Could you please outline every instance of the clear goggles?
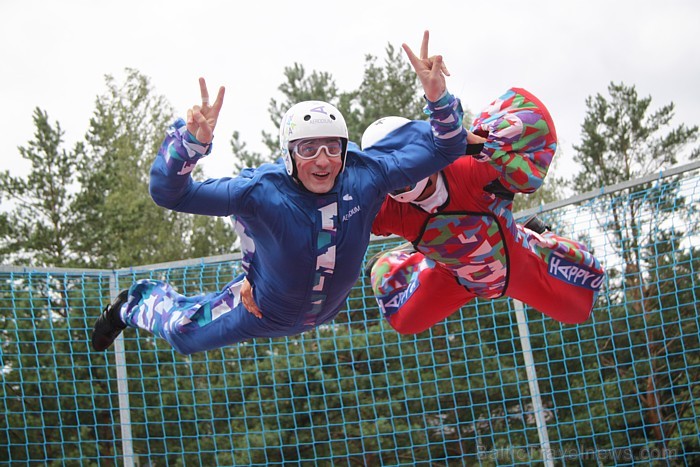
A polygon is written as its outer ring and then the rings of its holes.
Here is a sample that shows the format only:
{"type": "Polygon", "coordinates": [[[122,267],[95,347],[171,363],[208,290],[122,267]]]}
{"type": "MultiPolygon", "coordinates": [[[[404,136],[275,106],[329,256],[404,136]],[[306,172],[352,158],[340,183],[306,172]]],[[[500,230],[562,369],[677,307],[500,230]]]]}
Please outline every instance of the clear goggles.
{"type": "Polygon", "coordinates": [[[300,140],[294,147],[294,154],[299,158],[305,160],[315,159],[320,153],[322,149],[325,149],[326,153],[329,157],[337,157],[341,156],[343,149],[342,139],[338,138],[325,139],[313,138],[315,139],[300,140]]]}

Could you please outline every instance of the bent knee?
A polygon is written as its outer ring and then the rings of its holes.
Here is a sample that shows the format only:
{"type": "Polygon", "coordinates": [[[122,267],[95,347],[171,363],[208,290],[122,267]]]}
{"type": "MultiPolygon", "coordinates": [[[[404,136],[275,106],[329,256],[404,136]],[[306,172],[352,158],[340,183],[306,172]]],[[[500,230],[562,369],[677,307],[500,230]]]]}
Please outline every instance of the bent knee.
{"type": "Polygon", "coordinates": [[[581,324],[587,321],[590,317],[592,313],[592,308],[587,308],[585,309],[575,310],[571,317],[572,320],[570,324],[581,324]]]}
{"type": "Polygon", "coordinates": [[[418,334],[428,329],[429,329],[430,325],[426,325],[425,323],[417,322],[411,320],[401,319],[401,316],[394,315],[387,318],[387,320],[393,329],[400,334],[405,335],[413,335],[418,334]]]}
{"type": "Polygon", "coordinates": [[[566,324],[581,324],[585,322],[590,318],[592,311],[591,307],[575,307],[564,310],[560,309],[555,310],[543,311],[544,314],[559,322],[566,324]]]}
{"type": "Polygon", "coordinates": [[[177,353],[187,356],[202,350],[193,345],[193,339],[187,337],[187,333],[182,333],[180,327],[177,326],[173,329],[163,330],[161,333],[161,337],[166,340],[177,353]]]}

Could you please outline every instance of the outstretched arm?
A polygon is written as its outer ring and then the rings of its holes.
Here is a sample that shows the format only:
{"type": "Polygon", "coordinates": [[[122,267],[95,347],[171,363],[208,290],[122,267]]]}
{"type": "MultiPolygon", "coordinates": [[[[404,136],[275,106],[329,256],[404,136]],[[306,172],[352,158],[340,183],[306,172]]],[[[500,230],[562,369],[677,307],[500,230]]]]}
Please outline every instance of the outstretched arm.
{"type": "Polygon", "coordinates": [[[408,186],[438,171],[465,154],[466,144],[466,131],[462,125],[463,111],[459,100],[447,91],[445,77],[448,73],[441,56],[429,56],[428,49],[429,33],[425,30],[421,47],[420,56],[416,56],[407,44],[402,45],[422,85],[427,103],[425,110],[430,122],[418,121],[408,122],[365,150],[366,154],[383,166],[375,170],[385,175],[378,190],[385,193],[408,186]]]}
{"type": "Polygon", "coordinates": [[[225,89],[221,87],[213,104],[209,103],[209,96],[205,80],[200,77],[199,82],[202,104],[195,105],[187,111],[187,122],[179,119],[168,129],[166,137],[151,168],[149,189],[152,199],[160,206],[177,211],[201,214],[224,216],[230,213],[230,195],[227,184],[211,180],[204,183],[194,182],[190,175],[199,160],[211,152],[214,131],[223,102],[225,89]]]}
{"type": "Polygon", "coordinates": [[[420,53],[420,57],[416,56],[408,45],[404,43],[403,47],[423,87],[427,103],[426,112],[430,118],[430,122],[436,142],[436,146],[440,151],[441,141],[448,140],[463,131],[462,124],[463,113],[459,101],[447,91],[445,76],[450,76],[441,55],[429,56],[428,48],[429,38],[429,31],[425,30],[423,36],[420,53]]]}

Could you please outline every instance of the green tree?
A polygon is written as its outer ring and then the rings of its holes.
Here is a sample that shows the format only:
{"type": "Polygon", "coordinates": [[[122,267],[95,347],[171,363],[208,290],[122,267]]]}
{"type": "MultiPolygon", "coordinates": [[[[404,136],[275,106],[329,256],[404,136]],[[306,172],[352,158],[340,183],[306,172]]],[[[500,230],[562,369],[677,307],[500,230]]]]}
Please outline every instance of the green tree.
{"type": "Polygon", "coordinates": [[[359,142],[364,131],[371,123],[380,118],[388,116],[400,116],[411,119],[426,119],[423,109],[425,104],[420,83],[410,63],[402,54],[401,50],[388,44],[385,50],[386,54],[382,66],[378,65],[378,58],[370,54],[365,56],[365,66],[363,79],[358,90],[340,95],[340,110],[344,112],[348,125],[351,140],[359,142]]]}
{"type": "MultiPolygon", "coordinates": [[[[271,121],[276,129],[286,110],[296,103],[307,100],[321,100],[333,104],[342,112],[348,126],[349,140],[359,142],[365,128],[379,117],[397,115],[413,119],[421,119],[425,117],[422,111],[424,104],[418,80],[409,62],[401,57],[401,53],[389,44],[386,48],[386,56],[383,67],[377,64],[378,58],[369,54],[365,56],[364,79],[357,90],[346,92],[340,92],[331,73],[314,71],[308,75],[303,65],[297,63],[284,69],[285,81],[278,88],[284,99],[271,98],[268,108],[271,121]]],[[[272,134],[263,132],[264,141],[273,155],[278,154],[278,138],[276,132],[272,134]]]]}
{"type": "Polygon", "coordinates": [[[328,102],[337,106],[339,100],[337,87],[331,73],[313,71],[308,76],[302,64],[295,63],[290,67],[285,67],[284,71],[285,81],[278,88],[285,98],[281,101],[272,97],[268,107],[270,119],[275,129],[272,133],[261,131],[263,142],[269,150],[269,154],[264,154],[247,150],[245,143],[240,141],[240,136],[238,132],[234,131],[230,142],[235,161],[234,166],[234,174],[238,173],[245,167],[256,167],[263,163],[275,161],[280,155],[277,129],[286,110],[298,102],[309,100],[320,100],[328,102]]]}
{"type": "MultiPolygon", "coordinates": [[[[600,94],[586,99],[587,111],[582,127],[582,143],[573,147],[576,151],[574,158],[583,168],[574,179],[575,187],[578,191],[583,192],[637,178],[647,174],[656,172],[663,167],[669,167],[678,163],[679,156],[687,146],[697,140],[698,126],[687,127],[683,124],[671,128],[671,121],[674,116],[674,104],[670,103],[656,110],[650,110],[651,97],[640,98],[634,86],[611,83],[608,87],[609,99],[600,94]]],[[[696,147],[689,156],[696,159],[700,153],[696,147]]]]}
{"type": "Polygon", "coordinates": [[[321,100],[338,106],[339,92],[331,73],[313,71],[307,76],[304,66],[295,62],[291,67],[285,67],[284,74],[286,80],[278,88],[285,98],[281,101],[272,97],[268,106],[270,119],[275,129],[273,133],[262,132],[263,140],[265,144],[269,149],[272,156],[270,161],[279,156],[279,140],[277,130],[284,113],[293,105],[301,101],[314,100],[321,100]]]}
{"type": "Polygon", "coordinates": [[[230,142],[234,158],[232,175],[238,175],[244,168],[252,168],[257,167],[261,164],[267,162],[272,162],[275,156],[265,157],[260,153],[256,152],[252,152],[246,149],[246,143],[240,141],[240,136],[238,131],[234,131],[230,142]]]}
{"type": "MultiPolygon", "coordinates": [[[[611,83],[608,88],[610,95],[609,100],[599,94],[594,98],[590,97],[585,101],[588,107],[582,128],[582,143],[574,147],[577,152],[574,158],[583,168],[574,178],[574,186],[577,191],[583,192],[637,178],[678,162],[678,155],[698,138],[698,126],[688,127],[682,124],[672,128],[673,102],[655,111],[650,111],[651,97],[639,98],[634,87],[611,83]]],[[[677,179],[670,178],[652,188],[652,184],[643,184],[632,189],[629,200],[623,203],[613,203],[610,207],[612,215],[601,217],[609,220],[602,226],[607,234],[612,237],[611,244],[620,245],[620,253],[624,259],[626,279],[635,281],[636,286],[631,288],[639,292],[644,279],[640,276],[643,258],[639,253],[644,251],[640,246],[645,238],[652,244],[656,230],[668,218],[677,214],[677,209],[684,209],[683,202],[679,204],[677,179]],[[667,207],[675,209],[660,209],[649,218],[653,223],[644,224],[643,215],[647,207],[646,197],[633,194],[651,191],[660,197],[657,207],[667,207]]],[[[689,156],[693,158],[698,157],[699,149],[695,148],[689,156]]],[[[635,302],[640,303],[641,296],[637,296],[635,302]]]]}
{"type": "Polygon", "coordinates": [[[204,256],[229,252],[234,233],[229,229],[224,229],[222,219],[204,218],[177,213],[157,207],[150,198],[148,191],[148,177],[150,165],[164,136],[164,131],[173,119],[173,111],[164,97],[155,93],[148,78],[135,70],[127,68],[125,81],[121,84],[112,76],[106,76],[107,91],[96,99],[95,109],[86,138],[85,150],[78,159],[80,189],[75,203],[80,235],[76,237],[76,247],[88,267],[117,267],[193,257],[193,242],[197,244],[197,253],[204,256]],[[203,228],[194,229],[195,224],[202,224],[203,228]]]}
{"type": "Polygon", "coordinates": [[[52,127],[47,112],[37,107],[33,115],[35,130],[34,138],[26,145],[18,148],[21,157],[31,163],[29,174],[23,177],[11,175],[8,170],[0,172],[0,198],[12,201],[12,207],[7,213],[3,213],[1,225],[0,258],[16,264],[31,264],[35,267],[65,265],[72,264],[75,256],[70,247],[74,232],[72,223],[74,191],[74,184],[76,176],[75,157],[83,148],[79,143],[72,152],[68,152],[62,147],[64,133],[57,121],[52,127]]]}
{"type": "MultiPolygon", "coordinates": [[[[694,397],[686,390],[677,391],[671,400],[668,396],[672,384],[667,375],[669,370],[665,355],[669,351],[668,336],[697,335],[697,327],[692,328],[692,321],[665,322],[661,315],[666,308],[678,309],[682,317],[693,308],[672,303],[678,296],[661,296],[660,283],[667,287],[678,287],[680,269],[669,268],[669,264],[683,264],[688,253],[675,239],[691,233],[674,231],[672,219],[692,217],[695,213],[683,198],[680,181],[677,177],[668,177],[653,183],[641,184],[629,189],[625,196],[617,195],[607,204],[600,203],[596,212],[601,228],[609,238],[608,244],[617,246],[622,265],[619,270],[607,269],[611,290],[607,292],[614,302],[612,319],[625,319],[630,329],[623,339],[632,339],[632,358],[621,355],[614,356],[619,372],[622,367],[619,362],[629,363],[636,378],[622,384],[625,394],[635,395],[642,404],[647,426],[652,426],[654,439],[666,450],[668,434],[678,429],[679,414],[685,411],[682,406],[694,397]]],[[[588,107],[582,128],[582,143],[576,147],[575,159],[583,168],[574,178],[574,187],[581,192],[633,179],[677,163],[679,157],[697,138],[698,126],[688,127],[682,124],[672,127],[671,122],[674,115],[672,103],[651,111],[651,97],[639,98],[634,86],[610,83],[608,90],[611,97],[590,97],[585,101],[588,107]]],[[[697,147],[690,152],[690,158],[696,158],[699,152],[697,147]]],[[[627,430],[631,429],[630,420],[621,420],[627,430]]]]}

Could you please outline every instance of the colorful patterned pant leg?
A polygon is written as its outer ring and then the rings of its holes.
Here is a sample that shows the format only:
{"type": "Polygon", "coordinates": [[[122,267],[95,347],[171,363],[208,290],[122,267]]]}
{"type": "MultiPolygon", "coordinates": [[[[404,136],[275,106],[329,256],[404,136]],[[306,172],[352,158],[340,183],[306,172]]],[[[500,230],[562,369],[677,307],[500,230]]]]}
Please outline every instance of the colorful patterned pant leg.
{"type": "Polygon", "coordinates": [[[372,269],[371,275],[373,291],[382,312],[392,327],[401,334],[416,334],[424,331],[446,318],[475,296],[458,283],[452,272],[417,252],[413,253],[390,251],[379,258],[372,269]]]}
{"type": "Polygon", "coordinates": [[[129,290],[129,300],[121,309],[122,320],[129,326],[146,330],[168,341],[177,352],[184,354],[189,354],[218,348],[256,337],[272,337],[285,334],[282,330],[276,329],[263,319],[256,318],[246,310],[240,302],[240,288],[244,276],[239,276],[231,282],[219,292],[190,297],[179,294],[167,282],[152,280],[142,280],[135,283],[129,290]]]}
{"type": "Polygon", "coordinates": [[[551,318],[564,323],[577,324],[586,321],[589,317],[605,276],[604,272],[598,261],[579,243],[548,232],[540,236],[527,231],[525,236],[528,240],[525,244],[513,242],[509,245],[510,263],[511,267],[508,287],[506,292],[508,296],[519,300],[551,318]]]}
{"type": "MultiPolygon", "coordinates": [[[[542,236],[537,236],[529,232],[519,240],[527,239],[530,243],[519,243],[511,237],[508,241],[509,271],[505,295],[519,300],[540,312],[560,322],[572,324],[580,323],[588,319],[605,274],[598,261],[582,245],[549,232],[542,236]]],[[[381,256],[372,268],[371,276],[373,292],[384,315],[394,329],[403,334],[414,334],[424,331],[453,313],[476,296],[458,282],[452,271],[418,253],[390,251],[381,256]]]]}

